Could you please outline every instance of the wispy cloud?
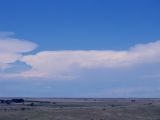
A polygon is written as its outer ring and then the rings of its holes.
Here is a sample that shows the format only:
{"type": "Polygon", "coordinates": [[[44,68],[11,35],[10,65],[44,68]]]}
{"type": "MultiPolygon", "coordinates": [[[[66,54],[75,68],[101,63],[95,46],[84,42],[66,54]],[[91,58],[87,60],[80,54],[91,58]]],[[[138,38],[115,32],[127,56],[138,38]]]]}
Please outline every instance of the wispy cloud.
{"type": "Polygon", "coordinates": [[[15,34],[14,32],[0,32],[0,38],[6,38],[11,36],[15,34]]]}
{"type": "Polygon", "coordinates": [[[102,97],[105,96],[109,98],[115,98],[113,97],[120,98],[131,98],[129,97],[140,98],[138,97],[143,98],[149,98],[147,97],[153,98],[157,98],[155,97],[159,96],[160,89],[159,88],[155,88],[153,89],[152,87],[148,87],[142,86],[144,87],[127,87],[119,88],[119,87],[103,90],[102,89],[99,93],[94,93],[94,95],[97,94],[98,97],[102,97]]]}

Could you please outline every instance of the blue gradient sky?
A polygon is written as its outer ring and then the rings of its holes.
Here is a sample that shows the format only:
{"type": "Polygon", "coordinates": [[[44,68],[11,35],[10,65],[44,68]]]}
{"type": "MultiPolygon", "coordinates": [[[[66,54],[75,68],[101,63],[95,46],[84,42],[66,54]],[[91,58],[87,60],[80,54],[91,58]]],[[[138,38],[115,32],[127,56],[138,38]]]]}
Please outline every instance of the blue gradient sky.
{"type": "MultiPolygon", "coordinates": [[[[160,40],[160,0],[131,0],[133,1],[125,0],[38,0],[0,0],[0,32],[13,32],[16,34],[9,38],[16,38],[22,40],[24,39],[36,44],[38,47],[34,50],[30,50],[29,53],[22,53],[25,54],[36,54],[42,51],[59,51],[70,50],[74,51],[81,50],[95,50],[99,51],[104,50],[109,50],[120,51],[127,50],[138,44],[148,44],[160,40]]],[[[40,80],[42,78],[11,78],[13,79],[0,77],[0,96],[25,96],[48,97],[160,97],[160,77],[159,72],[160,60],[158,56],[154,58],[158,60],[149,63],[139,64],[122,70],[116,69],[97,68],[80,70],[76,68],[75,73],[79,77],[72,80],[66,80],[64,79],[60,80],[53,78],[40,80]]],[[[27,70],[32,68],[23,61],[16,60],[18,61],[8,64],[12,64],[11,68],[4,70],[0,70],[1,73],[9,74],[14,71],[18,72],[27,70]]]]}
{"type": "Polygon", "coordinates": [[[159,12],[160,12],[159,4],[160,4],[159,0],[136,0],[132,1],[124,0],[84,0],[41,0],[37,1],[29,0],[13,0],[15,1],[7,0],[2,0],[0,6],[0,13],[1,17],[0,22],[0,31],[10,31],[15,32],[18,37],[31,40],[39,45],[39,49],[44,50],[44,49],[53,50],[63,50],[70,49],[68,50],[77,49],[96,49],[100,50],[107,49],[126,49],[138,43],[146,43],[150,41],[159,39],[160,23],[159,24],[160,18],[159,12]]]}

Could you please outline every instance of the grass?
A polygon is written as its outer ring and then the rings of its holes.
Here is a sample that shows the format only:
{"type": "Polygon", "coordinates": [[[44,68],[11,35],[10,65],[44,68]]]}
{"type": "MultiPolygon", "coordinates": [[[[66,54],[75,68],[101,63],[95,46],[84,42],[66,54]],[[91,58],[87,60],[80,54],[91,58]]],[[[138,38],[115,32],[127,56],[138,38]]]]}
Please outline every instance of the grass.
{"type": "Polygon", "coordinates": [[[153,102],[152,106],[149,104],[145,104],[150,101],[146,101],[148,100],[132,103],[128,102],[128,100],[117,101],[117,102],[111,100],[109,101],[100,101],[94,102],[90,101],[84,102],[76,102],[76,100],[71,102],[65,102],[65,99],[63,102],[55,103],[57,104],[45,103],[38,103],[40,102],[35,103],[35,106],[30,106],[25,104],[15,105],[17,104],[5,105],[0,105],[0,120],[160,120],[160,106],[159,101],[153,102]]]}

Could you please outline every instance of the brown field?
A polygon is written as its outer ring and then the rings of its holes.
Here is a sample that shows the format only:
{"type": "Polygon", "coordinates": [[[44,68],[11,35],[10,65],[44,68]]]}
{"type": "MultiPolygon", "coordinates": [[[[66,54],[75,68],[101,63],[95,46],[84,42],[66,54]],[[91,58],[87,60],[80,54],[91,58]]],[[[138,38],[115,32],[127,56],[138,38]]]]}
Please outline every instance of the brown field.
{"type": "MultiPolygon", "coordinates": [[[[51,99],[47,98],[24,98],[25,102],[23,103],[14,103],[8,104],[0,103],[0,120],[160,120],[160,99],[101,99],[85,98],[81,98],[77,99],[71,98],[66,99],[64,98],[55,98],[51,99]]],[[[0,98],[3,99],[12,99],[10,98],[0,98]]]]}

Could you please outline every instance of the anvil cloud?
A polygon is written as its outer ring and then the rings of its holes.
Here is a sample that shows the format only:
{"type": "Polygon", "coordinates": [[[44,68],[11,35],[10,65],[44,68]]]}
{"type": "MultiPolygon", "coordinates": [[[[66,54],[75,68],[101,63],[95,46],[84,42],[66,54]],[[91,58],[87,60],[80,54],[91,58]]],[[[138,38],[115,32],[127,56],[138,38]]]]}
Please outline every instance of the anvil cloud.
{"type": "Polygon", "coordinates": [[[160,62],[160,41],[150,43],[146,44],[139,44],[130,48],[129,50],[121,51],[107,50],[103,51],[95,50],[83,51],[85,50],[75,51],[74,50],[68,51],[43,51],[38,53],[34,55],[23,56],[21,60],[32,67],[32,69],[21,74],[22,75],[26,77],[39,77],[52,78],[56,79],[57,78],[61,78],[61,77],[66,79],[68,78],[72,78],[72,74],[75,70],[94,69],[98,68],[113,69],[117,69],[121,68],[122,69],[139,65],[146,63],[149,64],[149,63],[160,62]]]}
{"type": "Polygon", "coordinates": [[[131,68],[135,66],[139,66],[145,64],[159,63],[160,61],[160,41],[157,41],[145,44],[138,44],[134,46],[133,46],[127,50],[118,51],[110,50],[102,50],[104,51],[96,50],[73,50],[51,51],[41,51],[35,54],[24,55],[23,53],[28,53],[34,50],[37,46],[36,44],[26,40],[16,39],[17,38],[12,38],[9,36],[4,36],[0,38],[0,68],[1,70],[5,69],[9,69],[10,64],[13,64],[18,61],[22,62],[26,65],[30,66],[30,70],[21,71],[17,74],[18,73],[9,73],[5,72],[5,76],[15,77],[19,77],[27,79],[34,78],[50,79],[54,80],[61,79],[74,79],[78,73],[77,71],[96,69],[102,69],[106,70],[111,69],[117,69],[122,70],[127,68],[131,68]]]}

